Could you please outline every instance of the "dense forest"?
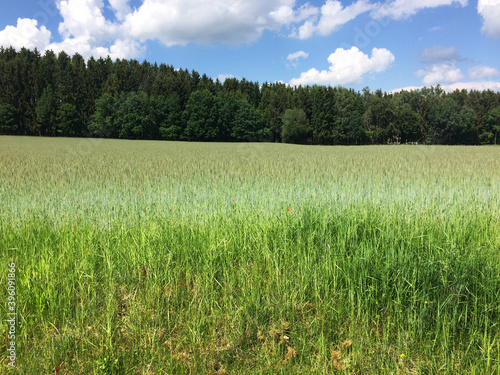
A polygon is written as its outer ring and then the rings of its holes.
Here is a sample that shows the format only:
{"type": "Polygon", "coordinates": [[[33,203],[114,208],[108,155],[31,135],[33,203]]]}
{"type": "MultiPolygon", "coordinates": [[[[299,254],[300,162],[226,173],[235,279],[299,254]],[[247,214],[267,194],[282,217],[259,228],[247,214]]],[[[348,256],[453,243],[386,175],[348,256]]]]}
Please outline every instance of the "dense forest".
{"type": "Polygon", "coordinates": [[[230,78],[222,82],[193,71],[179,69],[163,64],[140,63],[136,60],[84,59],[80,54],[70,56],[62,51],[57,55],[49,50],[42,55],[38,50],[0,48],[0,134],[23,135],[175,140],[194,141],[263,141],[331,145],[406,143],[445,144],[497,144],[500,127],[500,94],[492,91],[455,91],[448,94],[439,86],[408,92],[388,93],[378,90],[373,92],[366,88],[360,92],[340,87],[291,87],[281,83],[260,83],[230,78]]]}

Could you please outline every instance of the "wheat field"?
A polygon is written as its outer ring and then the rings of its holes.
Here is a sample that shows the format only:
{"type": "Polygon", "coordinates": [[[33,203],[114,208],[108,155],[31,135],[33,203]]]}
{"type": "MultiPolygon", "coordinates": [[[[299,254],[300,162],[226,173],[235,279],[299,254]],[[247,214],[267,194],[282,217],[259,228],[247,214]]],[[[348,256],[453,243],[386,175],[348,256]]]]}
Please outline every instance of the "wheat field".
{"type": "Polygon", "coordinates": [[[7,315],[8,263],[16,264],[16,370],[7,366],[8,323],[0,325],[2,373],[120,374],[500,374],[500,147],[388,146],[330,147],[242,143],[194,143],[56,138],[0,137],[0,294],[2,317],[7,315]]]}

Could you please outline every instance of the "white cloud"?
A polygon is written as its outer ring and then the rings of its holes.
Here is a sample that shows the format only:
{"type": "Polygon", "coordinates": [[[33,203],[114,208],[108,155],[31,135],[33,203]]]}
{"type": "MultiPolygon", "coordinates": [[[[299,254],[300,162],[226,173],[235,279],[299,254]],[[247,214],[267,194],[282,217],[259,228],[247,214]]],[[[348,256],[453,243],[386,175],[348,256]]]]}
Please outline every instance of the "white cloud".
{"type": "Polygon", "coordinates": [[[57,54],[63,51],[70,55],[77,53],[81,54],[84,57],[89,57],[93,55],[97,57],[103,55],[105,48],[99,49],[94,50],[86,37],[79,37],[75,38],[67,38],[61,42],[56,43],[52,43],[46,46],[45,50],[52,50],[57,54]],[[101,53],[97,52],[103,52],[101,53]]]}
{"type": "MultiPolygon", "coordinates": [[[[360,15],[370,11],[373,18],[388,15],[394,18],[403,18],[425,8],[443,5],[466,5],[468,0],[421,0],[417,2],[406,0],[388,0],[384,3],[368,0],[354,0],[348,6],[339,0],[321,0],[322,7],[307,3],[299,5],[297,0],[142,0],[136,9],[131,7],[131,0],[45,0],[54,2],[62,18],[58,31],[61,39],[49,45],[52,35],[45,27],[30,19],[18,20],[18,26],[8,26],[0,32],[0,44],[31,48],[61,50],[71,54],[77,52],[86,57],[109,54],[114,58],[137,58],[145,54],[145,41],[158,40],[166,46],[183,45],[190,43],[225,43],[238,44],[256,41],[265,30],[279,30],[285,27],[294,38],[307,39],[314,35],[329,35],[360,15]],[[110,19],[105,18],[105,6],[116,15],[110,19]]],[[[485,19],[483,31],[493,36],[496,20],[492,14],[498,10],[500,0],[479,0],[478,11],[485,19]]]]}
{"type": "Polygon", "coordinates": [[[238,44],[244,42],[252,42],[259,38],[265,29],[278,29],[285,23],[291,21],[290,8],[295,4],[295,0],[174,0],[166,2],[159,0],[145,0],[139,9],[128,15],[124,24],[126,32],[131,36],[139,40],[157,39],[167,46],[176,45],[183,45],[191,42],[202,43],[222,42],[238,44]]]}
{"type": "Polygon", "coordinates": [[[112,38],[117,31],[117,25],[105,19],[101,10],[104,6],[102,0],[62,0],[57,5],[63,20],[59,25],[58,31],[63,38],[68,38],[72,37],[76,38],[85,37],[92,41],[99,41],[112,38]]]}
{"type": "Polygon", "coordinates": [[[77,53],[88,59],[90,56],[99,57],[105,57],[109,56],[113,59],[122,59],[139,58],[144,55],[146,51],[146,47],[137,41],[129,39],[117,39],[108,47],[92,45],[85,36],[82,37],[72,38],[68,38],[58,43],[53,43],[47,46],[45,50],[52,50],[56,53],[63,51],[70,55],[77,53]]]}
{"type": "MultiPolygon", "coordinates": [[[[122,58],[139,58],[145,54],[146,47],[138,41],[127,36],[121,23],[108,21],[103,14],[104,4],[102,0],[64,0],[58,3],[58,8],[63,19],[59,26],[59,33],[64,38],[61,42],[52,44],[46,47],[57,52],[64,50],[68,54],[80,53],[85,58],[92,56],[109,56],[113,59],[122,58]]],[[[131,11],[127,0],[110,0],[110,4],[118,20],[123,20],[127,12],[131,11]]]]}
{"type": "Polygon", "coordinates": [[[110,5],[114,12],[117,19],[121,21],[125,19],[126,15],[132,12],[132,10],[129,5],[129,0],[109,0],[110,5]]]}
{"type": "Polygon", "coordinates": [[[296,10],[295,10],[293,6],[295,1],[288,5],[284,5],[275,10],[270,13],[271,18],[275,20],[279,24],[284,25],[288,25],[292,23],[298,23],[308,19],[315,16],[320,12],[318,8],[307,3],[301,6],[296,10]]]}
{"type": "Polygon", "coordinates": [[[213,79],[214,83],[217,79],[223,84],[226,79],[237,78],[237,77],[231,74],[220,74],[215,78],[213,79]]]}
{"type": "Polygon", "coordinates": [[[303,5],[296,11],[296,14],[294,22],[296,22],[297,23],[315,16],[319,14],[319,10],[316,6],[312,6],[308,3],[307,3],[303,5]]]}
{"type": "Polygon", "coordinates": [[[357,47],[353,47],[347,50],[339,48],[328,57],[328,61],[331,65],[328,70],[319,71],[313,68],[306,72],[303,72],[299,78],[295,78],[290,81],[290,85],[294,86],[303,85],[312,85],[316,84],[333,86],[360,83],[366,73],[373,72],[381,72],[387,69],[394,62],[395,58],[393,54],[386,49],[373,48],[371,57],[363,53],[357,47]]]}
{"type": "Polygon", "coordinates": [[[407,87],[397,88],[389,91],[390,94],[402,92],[400,91],[416,91],[421,89],[425,86],[405,86],[407,87]]]}
{"type": "Polygon", "coordinates": [[[337,30],[343,25],[357,17],[359,15],[373,9],[373,5],[364,0],[359,0],[346,7],[343,7],[339,0],[327,0],[325,4],[321,8],[321,17],[317,27],[317,32],[321,35],[328,35],[337,30]]]}
{"type": "Polygon", "coordinates": [[[496,68],[485,66],[476,66],[469,68],[468,72],[470,79],[479,80],[486,78],[488,78],[500,75],[500,70],[499,72],[496,68]]]}
{"type": "Polygon", "coordinates": [[[289,24],[293,22],[295,22],[295,14],[294,9],[290,6],[282,6],[276,10],[271,12],[270,14],[273,19],[280,24],[289,24]]]}
{"type": "Polygon", "coordinates": [[[138,58],[142,56],[146,53],[146,47],[137,41],[128,39],[119,39],[114,42],[114,44],[109,47],[109,53],[105,54],[108,55],[113,59],[120,58],[138,58]]]}
{"type": "Polygon", "coordinates": [[[303,25],[299,27],[298,31],[295,31],[290,35],[302,39],[310,38],[314,34],[318,34],[323,36],[331,34],[345,24],[354,19],[361,14],[374,9],[374,5],[369,3],[367,0],[359,0],[348,6],[344,7],[340,1],[336,0],[327,0],[321,8],[319,12],[319,20],[315,13],[312,13],[308,20],[303,25]]]}
{"type": "Polygon", "coordinates": [[[373,12],[373,16],[377,18],[384,17],[389,17],[393,19],[402,19],[407,18],[415,14],[419,11],[426,8],[433,8],[441,6],[459,5],[464,7],[468,4],[468,0],[421,0],[417,1],[413,0],[391,0],[377,7],[377,9],[373,12]]]}
{"type": "Polygon", "coordinates": [[[421,60],[428,63],[433,63],[452,62],[456,61],[463,60],[459,53],[457,48],[453,46],[448,47],[444,47],[436,45],[436,46],[431,47],[424,49],[421,55],[421,60]]]}
{"type": "MultiPolygon", "coordinates": [[[[441,6],[467,6],[468,0],[388,0],[384,2],[371,2],[368,0],[358,0],[347,6],[343,6],[342,2],[338,0],[327,0],[318,12],[312,12],[308,17],[304,17],[305,22],[297,29],[299,30],[294,29],[290,36],[305,39],[309,38],[315,34],[325,36],[337,31],[340,27],[364,13],[371,11],[371,17],[377,19],[388,17],[394,19],[403,19],[411,16],[426,8],[433,8],[441,6]]],[[[299,20],[293,18],[291,10],[288,10],[285,17],[288,23],[293,21],[298,24],[299,20]]],[[[483,1],[496,2],[500,2],[500,0],[480,0],[483,1]]],[[[310,10],[318,9],[309,5],[310,10]]],[[[434,31],[439,29],[439,27],[433,27],[434,31]]]]}
{"type": "Polygon", "coordinates": [[[7,26],[4,30],[0,31],[0,46],[7,47],[13,46],[16,49],[20,49],[23,47],[30,49],[38,48],[36,49],[42,50],[50,43],[51,33],[45,26],[37,27],[37,21],[32,19],[24,19],[18,18],[17,22],[17,26],[7,26]]]}
{"type": "Polygon", "coordinates": [[[416,72],[417,76],[423,76],[423,81],[424,85],[431,86],[439,84],[448,84],[457,82],[465,77],[464,76],[459,68],[458,68],[452,63],[444,63],[442,64],[438,64],[427,67],[425,70],[420,70],[416,72]]]}
{"type": "MultiPolygon", "coordinates": [[[[86,58],[92,56],[109,56],[113,59],[120,58],[137,58],[145,54],[145,47],[135,40],[124,35],[122,26],[118,23],[106,19],[103,14],[103,10],[104,4],[102,0],[63,0],[58,3],[57,6],[63,19],[58,28],[59,33],[63,38],[62,42],[52,43],[45,48],[50,49],[57,53],[63,51],[71,55],[77,52],[86,58]]],[[[110,4],[118,19],[125,17],[123,13],[129,10],[127,0],[111,0],[110,4]]]]}
{"type": "Polygon", "coordinates": [[[462,89],[469,90],[474,90],[481,91],[490,90],[498,92],[500,91],[500,82],[488,81],[486,82],[459,82],[452,84],[444,86],[444,89],[447,91],[464,90],[462,89]]]}
{"type": "Polygon", "coordinates": [[[294,53],[290,53],[287,57],[287,62],[288,60],[287,67],[290,68],[295,68],[298,64],[298,60],[300,59],[304,59],[308,58],[309,54],[306,52],[302,51],[298,51],[294,53]]]}
{"type": "MultiPolygon", "coordinates": [[[[500,92],[500,82],[487,81],[485,82],[457,82],[452,84],[446,85],[441,85],[442,89],[447,92],[452,92],[456,90],[471,90],[482,91],[491,90],[496,92],[500,92]]],[[[410,86],[391,90],[390,93],[394,93],[404,91],[413,91],[420,90],[424,88],[424,86],[410,86]]]]}
{"type": "Polygon", "coordinates": [[[289,36],[295,37],[295,36],[299,38],[300,39],[307,39],[311,37],[314,33],[316,29],[316,28],[312,20],[308,20],[299,28],[298,32],[294,32],[289,36]]]}
{"type": "Polygon", "coordinates": [[[289,54],[287,57],[287,60],[291,62],[297,61],[298,59],[303,58],[305,59],[306,58],[310,55],[309,54],[303,51],[297,51],[297,52],[289,54]]]}
{"type": "Polygon", "coordinates": [[[482,32],[489,36],[496,37],[500,37],[500,0],[479,0],[477,9],[479,14],[483,17],[483,23],[482,32]]]}
{"type": "Polygon", "coordinates": [[[5,30],[0,31],[0,43],[19,47],[38,48],[42,50],[49,48],[57,52],[63,50],[70,54],[77,52],[84,56],[109,54],[113,57],[133,58],[144,53],[144,41],[155,39],[168,46],[175,45],[183,45],[191,42],[198,43],[210,43],[217,42],[238,44],[257,40],[264,30],[277,30],[285,25],[304,21],[318,12],[317,8],[306,4],[296,8],[296,0],[144,0],[137,9],[132,9],[128,0],[55,0],[57,8],[63,20],[57,29],[62,39],[49,45],[51,34],[45,27],[37,28],[36,20],[22,20],[17,27],[8,26],[5,30]],[[104,6],[109,6],[116,16],[115,20],[105,19],[104,6]]]}

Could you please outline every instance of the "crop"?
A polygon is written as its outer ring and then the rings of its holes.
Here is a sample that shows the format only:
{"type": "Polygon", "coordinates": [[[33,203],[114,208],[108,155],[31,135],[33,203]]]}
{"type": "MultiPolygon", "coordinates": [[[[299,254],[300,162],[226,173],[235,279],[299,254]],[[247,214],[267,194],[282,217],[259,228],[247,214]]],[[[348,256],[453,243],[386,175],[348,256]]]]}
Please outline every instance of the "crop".
{"type": "MultiPolygon", "coordinates": [[[[495,374],[500,373],[500,147],[394,146],[324,147],[275,144],[186,143],[143,141],[0,137],[0,294],[2,317],[6,311],[8,263],[16,262],[18,322],[16,341],[19,373],[110,374],[243,374],[256,373],[311,374],[350,373],[453,374],[460,373],[495,374]]],[[[1,343],[0,357],[4,363],[8,349],[1,343]]],[[[0,337],[6,337],[8,326],[2,321],[0,337]]]]}

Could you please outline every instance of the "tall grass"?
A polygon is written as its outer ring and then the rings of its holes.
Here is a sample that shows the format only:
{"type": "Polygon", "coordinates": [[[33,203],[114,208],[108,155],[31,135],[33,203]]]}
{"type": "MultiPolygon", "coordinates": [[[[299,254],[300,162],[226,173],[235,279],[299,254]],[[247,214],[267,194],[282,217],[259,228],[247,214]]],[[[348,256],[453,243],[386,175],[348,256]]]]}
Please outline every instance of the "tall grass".
{"type": "MultiPolygon", "coordinates": [[[[274,144],[221,144],[0,137],[0,285],[7,285],[7,264],[13,261],[17,264],[18,340],[18,373],[49,373],[56,369],[68,374],[309,373],[500,374],[500,149],[495,147],[430,147],[418,146],[310,147],[274,144]]],[[[0,298],[7,301],[6,288],[1,287],[0,298]]],[[[0,326],[0,337],[6,337],[6,324],[0,326]]],[[[8,352],[0,346],[3,363],[8,352]]]]}

